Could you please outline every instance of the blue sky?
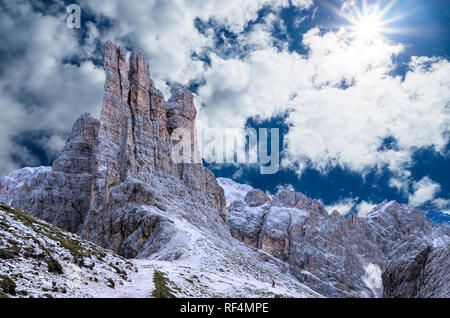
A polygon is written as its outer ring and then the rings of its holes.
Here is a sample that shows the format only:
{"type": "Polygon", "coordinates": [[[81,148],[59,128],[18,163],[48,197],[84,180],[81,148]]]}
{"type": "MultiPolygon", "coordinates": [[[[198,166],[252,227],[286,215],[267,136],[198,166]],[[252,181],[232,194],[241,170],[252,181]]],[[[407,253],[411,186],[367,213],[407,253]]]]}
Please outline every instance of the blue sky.
{"type": "Polygon", "coordinates": [[[390,8],[377,23],[391,21],[369,37],[362,37],[360,18],[357,27],[346,19],[365,6],[362,1],[342,0],[221,1],[215,0],[157,1],[0,1],[0,62],[0,147],[0,175],[25,166],[50,165],[61,148],[73,122],[82,113],[88,111],[98,116],[101,107],[103,88],[102,52],[106,41],[111,40],[128,49],[137,47],[146,54],[156,84],[168,99],[171,83],[180,82],[191,87],[195,94],[200,119],[206,126],[241,128],[281,128],[282,168],[276,175],[260,175],[258,165],[208,165],[217,176],[229,177],[272,193],[286,187],[323,201],[331,209],[337,208],[341,213],[364,213],[374,205],[386,199],[410,204],[422,209],[450,212],[449,125],[450,81],[450,22],[448,1],[389,0],[367,1],[368,13],[390,8]],[[78,2],[82,11],[82,29],[70,29],[65,25],[66,5],[78,2]]]}

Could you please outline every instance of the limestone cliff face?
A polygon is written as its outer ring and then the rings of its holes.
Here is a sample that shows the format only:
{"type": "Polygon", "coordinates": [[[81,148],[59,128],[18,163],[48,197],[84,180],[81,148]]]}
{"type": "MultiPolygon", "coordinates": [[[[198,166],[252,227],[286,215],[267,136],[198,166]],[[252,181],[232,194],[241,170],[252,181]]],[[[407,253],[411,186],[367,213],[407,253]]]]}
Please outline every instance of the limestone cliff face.
{"type": "Polygon", "coordinates": [[[294,275],[302,282],[323,295],[330,297],[437,297],[449,297],[449,277],[450,273],[447,256],[450,250],[450,239],[447,228],[433,228],[430,221],[423,212],[395,202],[383,202],[365,217],[351,216],[345,218],[335,211],[329,214],[321,202],[308,198],[303,194],[290,191],[281,191],[270,200],[262,191],[238,184],[228,179],[218,179],[220,184],[224,187],[227,200],[227,209],[226,220],[233,236],[251,246],[262,250],[290,264],[294,275]],[[397,246],[395,245],[408,240],[409,244],[397,246]],[[439,247],[430,247],[439,242],[439,247]]]}
{"type": "MultiPolygon", "coordinates": [[[[67,230],[75,232],[100,245],[114,250],[128,257],[135,257],[157,251],[157,245],[169,240],[172,234],[170,222],[165,218],[164,213],[177,213],[193,223],[206,228],[217,227],[223,222],[219,215],[225,208],[224,193],[211,172],[199,164],[177,164],[170,158],[173,145],[170,134],[177,127],[185,128],[194,133],[196,112],[192,94],[180,85],[174,86],[168,108],[163,95],[155,86],[151,79],[149,66],[143,54],[137,50],[132,51],[127,69],[126,51],[109,42],[106,48],[104,64],[106,76],[104,99],[100,120],[96,120],[88,114],[84,114],[76,121],[64,147],[51,168],[30,168],[14,173],[0,180],[0,200],[67,230]],[[149,244],[156,239],[158,244],[149,244]]],[[[199,152],[194,143],[192,152],[199,152]]],[[[222,227],[217,233],[224,232],[222,227]]]]}

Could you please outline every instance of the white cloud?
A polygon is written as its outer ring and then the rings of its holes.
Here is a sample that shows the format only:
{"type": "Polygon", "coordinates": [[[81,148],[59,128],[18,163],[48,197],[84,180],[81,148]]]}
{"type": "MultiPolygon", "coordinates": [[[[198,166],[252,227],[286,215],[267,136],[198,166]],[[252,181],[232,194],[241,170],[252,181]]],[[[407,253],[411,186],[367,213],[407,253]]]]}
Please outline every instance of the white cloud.
{"type": "Polygon", "coordinates": [[[443,213],[450,214],[450,199],[437,198],[432,201],[432,205],[434,206],[436,210],[443,213]]]}
{"type": "MultiPolygon", "coordinates": [[[[433,205],[439,209],[448,209],[450,206],[450,199],[436,198],[438,199],[433,200],[433,205]]],[[[448,210],[447,213],[449,213],[448,210]]]]}
{"type": "Polygon", "coordinates": [[[326,210],[330,213],[336,210],[342,215],[346,215],[353,211],[356,211],[359,217],[364,217],[368,213],[374,209],[377,205],[371,202],[364,201],[364,200],[357,204],[358,198],[346,198],[341,200],[331,205],[325,206],[326,210]]]}
{"type": "Polygon", "coordinates": [[[295,189],[293,185],[291,184],[281,184],[277,186],[276,187],[276,193],[280,192],[285,190],[295,192],[295,189]]]}
{"type": "Polygon", "coordinates": [[[325,173],[328,169],[339,166],[361,173],[377,168],[387,167],[394,175],[390,185],[400,189],[409,182],[409,168],[412,163],[411,155],[415,148],[431,147],[440,152],[446,144],[445,132],[449,130],[449,114],[446,108],[450,99],[450,63],[444,59],[413,58],[404,80],[399,76],[389,75],[394,70],[393,57],[402,51],[402,46],[379,41],[370,45],[349,41],[345,30],[324,33],[317,29],[312,29],[304,37],[304,44],[309,50],[308,56],[264,46],[254,51],[242,59],[211,56],[212,66],[203,73],[206,84],[199,89],[198,101],[205,106],[199,116],[210,125],[242,126],[248,117],[259,116],[266,118],[290,110],[288,121],[291,127],[286,137],[284,166],[297,167],[299,175],[309,163],[314,168],[325,173]],[[397,143],[396,149],[382,149],[383,142],[386,137],[394,137],[397,143]]]}
{"type": "Polygon", "coordinates": [[[450,84],[450,63],[446,60],[431,61],[432,67],[425,70],[422,66],[425,61],[412,60],[410,69],[403,82],[400,77],[389,76],[389,72],[393,70],[392,57],[400,51],[400,47],[382,43],[364,47],[340,37],[338,33],[320,35],[316,29],[305,37],[311,51],[306,68],[302,72],[309,73],[313,87],[300,88],[297,97],[291,102],[296,111],[291,113],[289,121],[293,126],[287,137],[288,164],[304,160],[312,161],[312,166],[324,172],[331,167],[340,166],[359,172],[369,169],[386,166],[393,172],[400,176],[405,176],[405,170],[411,163],[411,154],[413,149],[430,146],[439,151],[446,145],[445,134],[449,127],[449,114],[446,108],[450,99],[450,92],[447,88],[450,84]],[[390,136],[395,138],[399,147],[395,150],[380,150],[384,139],[390,136]],[[343,82],[352,84],[345,89],[338,86],[343,82]]]}
{"type": "Polygon", "coordinates": [[[397,190],[397,191],[403,193],[403,195],[407,195],[409,191],[409,187],[411,182],[410,177],[411,177],[411,173],[410,171],[398,169],[401,172],[397,172],[396,176],[395,176],[391,178],[390,179],[388,183],[390,187],[398,189],[397,190]]]}
{"type": "Polygon", "coordinates": [[[209,121],[209,125],[232,127],[242,127],[248,117],[259,115],[263,118],[268,118],[281,112],[285,111],[291,97],[296,80],[301,80],[301,75],[296,76],[291,69],[302,65],[304,61],[300,56],[278,51],[274,48],[255,51],[243,59],[223,59],[215,55],[211,56],[212,66],[202,74],[207,83],[200,88],[198,99],[201,105],[205,105],[199,115],[204,122],[209,121]]]}
{"type": "MultiPolygon", "coordinates": [[[[233,32],[238,34],[242,32],[249,22],[257,19],[259,10],[265,6],[270,6],[274,11],[292,4],[301,8],[306,9],[312,5],[312,0],[257,0],[244,1],[238,0],[212,0],[208,1],[200,0],[158,0],[125,2],[120,0],[98,0],[94,2],[85,0],[81,2],[82,7],[88,7],[97,14],[107,16],[115,21],[115,28],[109,34],[109,38],[117,43],[131,45],[143,50],[148,58],[152,74],[163,93],[168,93],[168,88],[164,86],[166,80],[175,82],[186,83],[191,79],[200,78],[203,71],[203,63],[192,58],[192,53],[201,53],[206,48],[214,50],[212,30],[208,30],[206,35],[200,33],[195,26],[195,18],[206,22],[213,21],[233,32]]],[[[248,39],[249,44],[255,44],[259,41],[266,41],[263,34],[257,30],[252,34],[253,39],[248,39]]]]}
{"type": "Polygon", "coordinates": [[[359,203],[356,208],[358,215],[358,216],[363,217],[368,213],[372,211],[377,205],[370,202],[364,201],[363,201],[359,203]]]}
{"type": "Polygon", "coordinates": [[[5,150],[0,153],[0,175],[4,175],[24,164],[35,165],[40,163],[24,148],[16,143],[13,138],[24,133],[33,134],[36,142],[51,155],[59,151],[64,137],[77,117],[84,112],[88,111],[98,115],[101,104],[104,77],[102,69],[95,67],[91,61],[82,62],[79,66],[63,63],[63,59],[77,54],[82,57],[88,57],[92,52],[90,48],[79,46],[75,31],[66,27],[64,15],[44,15],[33,10],[29,4],[24,3],[17,5],[7,5],[0,13],[0,28],[2,32],[2,47],[10,53],[5,55],[1,66],[0,95],[0,147],[5,150]],[[47,132],[40,137],[39,132],[47,132]]]}
{"type": "Polygon", "coordinates": [[[431,207],[435,209],[446,213],[450,207],[450,199],[439,198],[435,196],[441,191],[441,186],[428,177],[425,177],[418,181],[411,180],[411,173],[407,170],[404,176],[391,178],[389,182],[390,186],[398,189],[398,191],[402,192],[404,196],[408,198],[408,204],[419,208],[425,206],[431,207]]]}
{"type": "Polygon", "coordinates": [[[338,211],[341,215],[346,215],[351,212],[353,208],[355,205],[357,199],[351,198],[345,198],[331,205],[325,206],[326,210],[331,214],[334,210],[338,211]]]}
{"type": "Polygon", "coordinates": [[[420,206],[434,199],[437,193],[440,192],[440,185],[432,180],[428,177],[424,177],[419,181],[413,183],[413,188],[414,192],[409,195],[408,203],[413,206],[416,207],[420,206]]]}

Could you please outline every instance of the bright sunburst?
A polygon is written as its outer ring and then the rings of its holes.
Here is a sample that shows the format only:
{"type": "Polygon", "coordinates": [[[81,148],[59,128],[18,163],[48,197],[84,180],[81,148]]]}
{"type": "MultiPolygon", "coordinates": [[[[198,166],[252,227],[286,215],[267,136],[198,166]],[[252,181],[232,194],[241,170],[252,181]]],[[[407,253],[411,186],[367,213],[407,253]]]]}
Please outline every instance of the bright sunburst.
{"type": "Polygon", "coordinates": [[[352,33],[356,38],[364,40],[373,40],[379,37],[382,33],[383,23],[382,18],[375,14],[369,14],[371,15],[361,16],[359,20],[354,21],[352,26],[350,28],[352,31],[352,33]]]}
{"type": "Polygon", "coordinates": [[[376,4],[369,6],[367,5],[366,1],[363,1],[362,8],[354,7],[351,14],[346,15],[346,19],[352,24],[349,28],[352,36],[358,39],[366,41],[371,41],[376,39],[382,36],[382,33],[386,31],[384,27],[386,26],[387,22],[385,16],[388,11],[390,7],[388,6],[381,10],[379,6],[376,4]]]}
{"type": "Polygon", "coordinates": [[[349,23],[348,29],[352,38],[363,41],[370,42],[383,38],[386,34],[401,33],[405,33],[406,30],[394,29],[393,24],[407,15],[408,14],[393,16],[389,16],[389,13],[396,1],[390,1],[383,7],[377,2],[373,2],[369,5],[366,0],[355,1],[350,7],[339,10],[339,14],[349,23]],[[361,5],[357,5],[358,2],[361,5]]]}

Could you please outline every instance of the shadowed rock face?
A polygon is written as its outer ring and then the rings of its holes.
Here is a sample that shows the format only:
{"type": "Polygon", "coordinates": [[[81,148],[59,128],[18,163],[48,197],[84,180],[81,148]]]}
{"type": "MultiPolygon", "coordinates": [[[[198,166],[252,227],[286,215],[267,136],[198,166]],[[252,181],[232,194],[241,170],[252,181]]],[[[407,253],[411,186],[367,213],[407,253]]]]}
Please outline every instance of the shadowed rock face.
{"type": "MultiPolygon", "coordinates": [[[[421,256],[422,249],[415,245],[411,249],[411,255],[405,258],[405,262],[398,264],[397,260],[402,258],[402,249],[393,249],[391,245],[406,238],[421,240],[426,248],[437,236],[443,243],[441,248],[435,251],[436,257],[435,263],[442,263],[449,250],[449,239],[444,229],[432,227],[430,222],[424,213],[407,206],[392,202],[383,202],[365,217],[351,216],[344,218],[335,211],[330,215],[319,201],[308,198],[302,194],[291,191],[282,191],[270,199],[260,201],[256,205],[254,198],[261,196],[261,191],[240,185],[228,179],[217,179],[224,188],[227,199],[227,209],[226,220],[234,237],[253,247],[261,249],[278,258],[292,265],[294,275],[302,282],[321,294],[331,297],[383,297],[382,274],[383,270],[390,271],[383,274],[383,282],[393,281],[385,288],[384,295],[388,297],[397,296],[397,284],[410,274],[401,274],[396,268],[416,273],[418,269],[413,265],[416,259],[421,264],[427,261],[421,256]]],[[[418,272],[411,284],[420,285],[422,290],[431,277],[440,279],[448,276],[450,272],[448,265],[438,270],[436,266],[425,270],[428,276],[422,279],[422,271],[418,272]]],[[[449,291],[441,286],[428,295],[449,296],[449,291]]],[[[411,292],[403,297],[415,297],[419,292],[411,292]]],[[[400,294],[405,292],[406,288],[400,288],[400,294]]],[[[432,251],[425,248],[427,256],[432,251]]]]}
{"type": "Polygon", "coordinates": [[[262,205],[268,201],[270,200],[261,190],[257,189],[258,190],[253,190],[248,193],[247,194],[244,199],[248,206],[253,207],[261,206],[262,205]]]}
{"type": "Polygon", "coordinates": [[[440,237],[433,241],[411,235],[393,243],[387,258],[388,260],[382,277],[384,289],[383,297],[411,298],[449,297],[450,293],[450,253],[449,242],[444,240],[440,237]]]}
{"type": "Polygon", "coordinates": [[[69,136],[68,136],[65,147],[59,154],[52,165],[52,169],[54,172],[58,171],[69,174],[92,174],[93,170],[93,162],[95,146],[96,146],[100,122],[92,117],[89,113],[85,113],[76,121],[69,136]]]}
{"type": "MultiPolygon", "coordinates": [[[[104,65],[106,77],[104,98],[100,121],[87,114],[82,115],[75,123],[64,148],[55,161],[52,168],[26,168],[0,180],[0,200],[41,218],[57,226],[79,234],[95,243],[114,250],[128,257],[148,255],[172,236],[171,225],[164,214],[179,214],[194,224],[223,233],[223,222],[219,215],[226,209],[223,189],[219,186],[213,174],[200,164],[175,164],[171,157],[173,144],[169,133],[178,126],[194,131],[196,113],[192,94],[180,85],[174,86],[168,108],[162,93],[156,89],[150,77],[149,66],[143,54],[137,50],[132,50],[127,70],[126,51],[109,42],[106,48],[104,65]],[[155,241],[159,244],[149,244],[155,241]]],[[[198,151],[194,143],[192,151],[198,151]]]]}

